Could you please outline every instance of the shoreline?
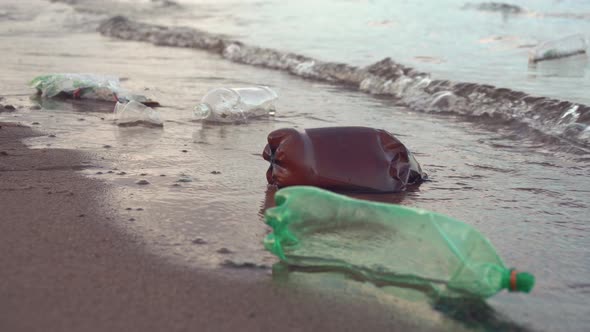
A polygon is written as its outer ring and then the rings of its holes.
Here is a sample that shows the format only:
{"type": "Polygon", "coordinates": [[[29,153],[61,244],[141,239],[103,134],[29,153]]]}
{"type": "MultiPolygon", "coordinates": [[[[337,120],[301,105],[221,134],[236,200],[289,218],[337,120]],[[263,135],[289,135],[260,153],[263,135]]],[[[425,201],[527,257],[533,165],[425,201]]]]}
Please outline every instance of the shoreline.
{"type": "Polygon", "coordinates": [[[355,331],[362,330],[430,330],[419,322],[413,323],[402,317],[395,317],[395,312],[386,305],[357,299],[347,301],[309,289],[295,287],[278,287],[268,280],[238,280],[239,270],[221,268],[220,273],[235,274],[231,277],[171,264],[142,250],[141,240],[116,230],[117,215],[108,203],[109,185],[83,176],[75,171],[98,161],[94,157],[70,150],[50,149],[28,149],[19,140],[38,134],[28,127],[12,123],[0,123],[0,166],[0,210],[2,214],[0,226],[0,297],[0,331],[169,331],[202,330],[224,331],[297,330],[355,331]]]}
{"type": "Polygon", "coordinates": [[[162,46],[203,50],[217,55],[223,59],[246,65],[282,71],[300,78],[332,84],[365,93],[398,101],[412,110],[429,114],[443,114],[457,116],[473,122],[500,123],[505,127],[516,127],[516,131],[521,131],[526,127],[529,135],[538,136],[540,140],[551,141],[557,145],[567,146],[571,152],[588,153],[590,106],[577,102],[537,95],[493,85],[433,78],[430,74],[396,62],[389,57],[363,67],[352,66],[346,63],[323,61],[305,55],[250,45],[223,35],[188,27],[165,26],[142,22],[123,16],[113,16],[101,22],[96,31],[104,36],[124,40],[150,43],[157,46],[162,46]]]}

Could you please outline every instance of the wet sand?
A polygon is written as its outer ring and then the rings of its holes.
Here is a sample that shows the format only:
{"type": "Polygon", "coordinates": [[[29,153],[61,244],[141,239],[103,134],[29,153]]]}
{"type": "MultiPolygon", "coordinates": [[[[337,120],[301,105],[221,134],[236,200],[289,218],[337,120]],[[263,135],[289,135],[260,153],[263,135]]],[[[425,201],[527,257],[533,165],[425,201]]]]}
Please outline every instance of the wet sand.
{"type": "Polygon", "coordinates": [[[22,138],[41,134],[14,123],[0,123],[0,331],[263,331],[267,330],[296,331],[389,331],[428,330],[421,322],[409,322],[395,315],[387,306],[358,299],[354,302],[291,287],[279,287],[270,280],[261,282],[246,278],[242,280],[235,270],[219,270],[233,275],[228,277],[200,271],[189,267],[174,265],[145,252],[139,238],[116,230],[115,225],[121,219],[109,205],[109,185],[86,177],[75,171],[100,163],[99,156],[67,150],[53,149],[29,149],[20,142],[22,138]]]}

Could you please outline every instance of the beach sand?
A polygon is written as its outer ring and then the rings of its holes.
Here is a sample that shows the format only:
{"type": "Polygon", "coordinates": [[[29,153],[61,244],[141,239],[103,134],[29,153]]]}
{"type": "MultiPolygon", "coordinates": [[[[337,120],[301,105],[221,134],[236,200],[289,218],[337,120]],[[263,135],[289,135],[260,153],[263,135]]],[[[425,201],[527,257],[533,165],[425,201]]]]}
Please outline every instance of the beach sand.
{"type": "Polygon", "coordinates": [[[227,278],[219,274],[206,273],[189,267],[173,265],[143,250],[141,240],[118,230],[113,226],[121,219],[109,205],[109,185],[83,176],[76,171],[100,162],[99,157],[74,151],[55,149],[29,149],[20,142],[22,138],[42,134],[15,123],[0,123],[0,299],[0,331],[265,331],[269,330],[292,331],[391,331],[426,330],[425,325],[404,321],[384,305],[362,301],[342,301],[336,297],[297,288],[277,287],[272,281],[256,282],[248,278],[239,281],[236,275],[227,278]]]}

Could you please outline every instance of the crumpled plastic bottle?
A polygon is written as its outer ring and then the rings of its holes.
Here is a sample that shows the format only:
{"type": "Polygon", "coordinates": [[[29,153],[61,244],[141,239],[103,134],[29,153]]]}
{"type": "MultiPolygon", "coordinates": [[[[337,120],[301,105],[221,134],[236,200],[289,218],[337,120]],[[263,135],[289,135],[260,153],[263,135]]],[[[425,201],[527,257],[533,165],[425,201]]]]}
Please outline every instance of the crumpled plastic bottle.
{"type": "Polygon", "coordinates": [[[89,74],[65,73],[63,74],[52,74],[37,76],[30,82],[30,86],[36,89],[42,97],[51,98],[58,96],[62,96],[77,99],[91,99],[109,101],[120,101],[122,102],[135,101],[151,106],[158,106],[158,103],[142,95],[138,95],[132,94],[122,89],[118,78],[113,76],[106,76],[89,74]]]}
{"type": "Polygon", "coordinates": [[[257,87],[237,88],[219,88],[211,90],[202,98],[201,103],[196,106],[194,110],[194,114],[197,119],[208,122],[235,123],[245,122],[249,119],[259,117],[271,115],[275,115],[275,102],[278,97],[276,93],[268,87],[264,86],[257,87]]]}
{"type": "Polygon", "coordinates": [[[294,129],[280,129],[268,134],[268,143],[263,152],[263,158],[271,163],[266,175],[268,183],[283,187],[298,185],[309,185],[333,190],[377,192],[399,192],[405,190],[408,185],[419,184],[426,176],[410,151],[393,135],[384,130],[362,127],[329,127],[310,129],[300,132],[294,129]]]}
{"type": "Polygon", "coordinates": [[[489,241],[471,226],[443,215],[420,209],[353,199],[314,187],[296,186],[279,190],[275,195],[276,207],[267,210],[265,214],[266,221],[274,231],[264,239],[264,247],[277,256],[286,264],[302,267],[312,267],[350,272],[376,284],[400,286],[426,286],[437,295],[486,298],[506,289],[513,291],[529,292],[534,284],[534,278],[531,274],[507,268],[489,241]]]}

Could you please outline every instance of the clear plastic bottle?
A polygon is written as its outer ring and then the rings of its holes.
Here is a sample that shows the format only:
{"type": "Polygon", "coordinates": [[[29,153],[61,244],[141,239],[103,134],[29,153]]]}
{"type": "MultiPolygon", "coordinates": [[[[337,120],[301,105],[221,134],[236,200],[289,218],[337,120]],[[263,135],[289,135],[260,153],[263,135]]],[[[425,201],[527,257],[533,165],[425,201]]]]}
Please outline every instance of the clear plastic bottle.
{"type": "Polygon", "coordinates": [[[548,41],[540,44],[536,47],[530,50],[529,55],[529,62],[535,63],[541,61],[557,59],[586,53],[587,47],[587,42],[583,35],[577,34],[556,40],[548,41]]]}
{"type": "Polygon", "coordinates": [[[534,284],[534,276],[525,272],[519,272],[506,266],[489,241],[471,226],[443,215],[420,209],[354,199],[317,188],[304,186],[295,186],[279,190],[275,195],[276,207],[267,210],[265,214],[266,221],[274,230],[264,240],[265,247],[288,265],[349,272],[380,285],[407,286],[419,286],[434,291],[434,295],[487,298],[505,289],[512,291],[529,292],[534,284]]]}
{"type": "Polygon", "coordinates": [[[251,118],[274,115],[275,109],[275,102],[278,97],[276,93],[268,87],[264,86],[257,87],[237,88],[218,88],[210,91],[202,98],[201,103],[195,107],[194,113],[197,118],[204,121],[229,123],[236,122],[244,122],[251,118]]]}

